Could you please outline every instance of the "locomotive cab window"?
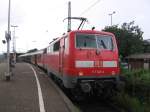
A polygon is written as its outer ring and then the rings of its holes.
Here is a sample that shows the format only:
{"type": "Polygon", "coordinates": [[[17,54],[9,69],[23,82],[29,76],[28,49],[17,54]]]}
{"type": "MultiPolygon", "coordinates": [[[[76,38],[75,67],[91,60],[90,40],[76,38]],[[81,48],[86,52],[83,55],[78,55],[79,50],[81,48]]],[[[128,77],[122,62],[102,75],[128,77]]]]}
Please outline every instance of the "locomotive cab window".
{"type": "Polygon", "coordinates": [[[55,43],[54,44],[53,51],[56,52],[54,51],[59,51],[60,45],[60,41],[59,41],[55,43]]]}
{"type": "Polygon", "coordinates": [[[76,48],[95,48],[109,50],[113,50],[113,45],[112,36],[106,35],[99,35],[95,34],[97,35],[93,34],[76,34],[76,48]]]}
{"type": "Polygon", "coordinates": [[[113,44],[112,37],[107,35],[97,35],[97,44],[99,49],[102,49],[113,50],[113,44]]]}
{"type": "Polygon", "coordinates": [[[79,48],[96,48],[96,40],[95,35],[81,34],[77,34],[76,37],[76,47],[79,48]]]}

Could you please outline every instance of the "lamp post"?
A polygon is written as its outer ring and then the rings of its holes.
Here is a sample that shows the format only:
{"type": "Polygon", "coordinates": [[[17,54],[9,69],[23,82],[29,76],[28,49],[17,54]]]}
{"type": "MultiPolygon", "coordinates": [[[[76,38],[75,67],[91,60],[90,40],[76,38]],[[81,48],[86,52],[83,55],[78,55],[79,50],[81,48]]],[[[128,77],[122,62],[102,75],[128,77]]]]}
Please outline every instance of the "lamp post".
{"type": "Polygon", "coordinates": [[[10,12],[11,0],[9,0],[8,9],[8,31],[5,32],[5,36],[7,43],[7,73],[5,74],[7,82],[8,81],[10,80],[11,71],[10,70],[10,41],[11,37],[10,28],[10,12]]]}
{"type": "Polygon", "coordinates": [[[16,63],[16,41],[15,32],[15,28],[19,26],[16,25],[12,25],[10,26],[14,28],[13,41],[13,48],[14,58],[13,56],[14,60],[14,63],[16,63]]]}
{"type": "Polygon", "coordinates": [[[112,13],[108,14],[111,18],[111,27],[112,25],[112,15],[116,13],[114,10],[112,13]]]}

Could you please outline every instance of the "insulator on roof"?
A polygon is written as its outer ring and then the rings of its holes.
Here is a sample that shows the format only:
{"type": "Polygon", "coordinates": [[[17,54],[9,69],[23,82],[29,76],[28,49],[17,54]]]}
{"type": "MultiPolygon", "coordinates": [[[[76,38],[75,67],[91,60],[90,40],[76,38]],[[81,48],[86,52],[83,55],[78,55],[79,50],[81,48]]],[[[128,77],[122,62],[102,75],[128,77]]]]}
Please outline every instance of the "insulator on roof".
{"type": "Polygon", "coordinates": [[[92,27],[92,30],[95,30],[95,27],[92,27]]]}

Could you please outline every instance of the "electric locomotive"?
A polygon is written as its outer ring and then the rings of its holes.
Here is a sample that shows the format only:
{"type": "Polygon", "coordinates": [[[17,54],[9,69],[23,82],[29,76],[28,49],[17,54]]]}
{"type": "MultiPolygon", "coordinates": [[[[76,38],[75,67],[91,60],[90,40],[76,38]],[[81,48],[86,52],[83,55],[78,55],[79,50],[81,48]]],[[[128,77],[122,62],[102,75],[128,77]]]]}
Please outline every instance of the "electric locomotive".
{"type": "Polygon", "coordinates": [[[51,42],[49,46],[48,46],[44,55],[44,65],[47,70],[50,75],[51,73],[61,81],[65,88],[68,88],[74,90],[77,88],[81,88],[81,89],[84,93],[88,93],[92,91],[95,91],[102,92],[102,90],[110,90],[115,88],[113,87],[116,87],[119,80],[119,74],[120,70],[119,68],[118,51],[116,42],[115,37],[112,33],[98,31],[92,30],[74,30],[76,31],[71,31],[69,32],[61,38],[56,39],[55,41],[51,42]]]}

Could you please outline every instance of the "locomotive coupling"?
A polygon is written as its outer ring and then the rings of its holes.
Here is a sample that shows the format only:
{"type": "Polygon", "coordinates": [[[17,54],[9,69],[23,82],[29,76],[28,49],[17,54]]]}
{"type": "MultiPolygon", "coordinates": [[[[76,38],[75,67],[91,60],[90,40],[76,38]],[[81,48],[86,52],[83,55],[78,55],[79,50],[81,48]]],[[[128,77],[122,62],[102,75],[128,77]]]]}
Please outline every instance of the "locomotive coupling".
{"type": "Polygon", "coordinates": [[[80,85],[83,92],[85,93],[89,93],[90,92],[92,88],[90,84],[91,83],[81,83],[80,85]]]}

